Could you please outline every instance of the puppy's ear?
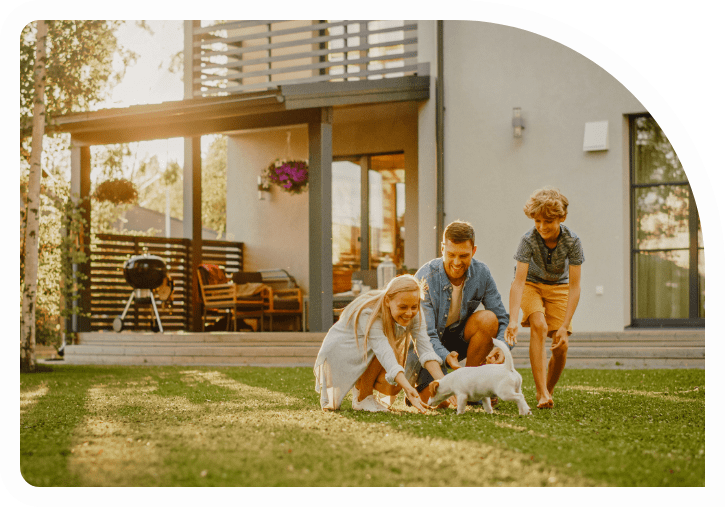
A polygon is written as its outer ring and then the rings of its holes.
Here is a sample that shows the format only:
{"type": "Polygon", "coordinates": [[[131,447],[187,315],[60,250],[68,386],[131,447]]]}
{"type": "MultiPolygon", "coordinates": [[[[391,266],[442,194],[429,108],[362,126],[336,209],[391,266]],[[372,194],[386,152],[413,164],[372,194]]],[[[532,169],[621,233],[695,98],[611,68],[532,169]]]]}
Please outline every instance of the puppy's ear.
{"type": "Polygon", "coordinates": [[[439,382],[436,380],[432,382],[431,383],[429,386],[431,394],[431,398],[435,396],[438,388],[439,382]]]}

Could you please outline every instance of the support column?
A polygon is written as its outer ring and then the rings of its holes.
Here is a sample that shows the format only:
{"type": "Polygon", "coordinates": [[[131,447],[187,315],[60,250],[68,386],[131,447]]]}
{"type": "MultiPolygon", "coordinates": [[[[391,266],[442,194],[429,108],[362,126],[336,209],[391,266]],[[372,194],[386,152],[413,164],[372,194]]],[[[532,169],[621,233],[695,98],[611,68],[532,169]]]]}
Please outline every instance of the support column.
{"type": "Polygon", "coordinates": [[[191,332],[203,332],[203,324],[201,316],[201,304],[196,270],[202,262],[202,232],[201,209],[202,190],[201,177],[201,140],[199,136],[184,139],[183,198],[184,202],[183,223],[184,237],[190,239],[190,247],[189,258],[191,274],[191,332]]]}
{"type": "Polygon", "coordinates": [[[309,305],[309,327],[311,332],[325,332],[333,325],[332,300],[332,211],[331,183],[332,177],[332,108],[321,108],[321,121],[308,124],[309,146],[309,305]]]}
{"type": "Polygon", "coordinates": [[[360,270],[370,270],[370,227],[369,218],[370,214],[369,209],[369,174],[370,156],[364,156],[360,158],[361,181],[361,265],[360,270]]]}
{"type": "MultiPolygon", "coordinates": [[[[83,289],[79,293],[79,298],[72,303],[78,306],[81,314],[90,315],[91,306],[90,279],[90,239],[91,215],[90,196],[91,180],[90,176],[91,170],[91,159],[90,146],[77,144],[71,141],[71,196],[79,207],[81,211],[81,216],[85,223],[81,237],[82,250],[88,260],[87,262],[73,265],[73,272],[80,274],[85,281],[83,289]]],[[[86,316],[75,315],[71,316],[70,332],[91,332],[90,318],[86,316]]]]}
{"type": "MultiPolygon", "coordinates": [[[[437,105],[437,94],[431,94],[431,99],[419,103],[418,126],[418,191],[417,195],[418,207],[418,229],[417,233],[418,251],[418,267],[432,259],[441,255],[440,246],[438,242],[438,200],[437,182],[438,178],[437,165],[438,156],[437,151],[437,105]]],[[[430,68],[431,90],[436,90],[438,85],[437,74],[437,22],[433,20],[424,20],[419,22],[418,29],[418,55],[419,61],[430,62],[430,68]]],[[[414,236],[405,234],[408,239],[414,236]]]]}

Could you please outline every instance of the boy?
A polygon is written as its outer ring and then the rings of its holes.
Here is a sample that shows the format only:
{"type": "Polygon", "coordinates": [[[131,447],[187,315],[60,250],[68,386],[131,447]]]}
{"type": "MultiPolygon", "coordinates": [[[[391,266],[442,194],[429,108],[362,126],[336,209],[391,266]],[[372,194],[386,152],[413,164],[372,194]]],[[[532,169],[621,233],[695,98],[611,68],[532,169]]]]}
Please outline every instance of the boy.
{"type": "Polygon", "coordinates": [[[551,394],[565,366],[568,346],[568,336],[572,334],[571,322],[580,297],[581,265],[584,261],[582,245],[579,237],[562,224],[567,216],[568,200],[556,189],[548,187],[536,191],[531,195],[524,208],[526,216],[534,220],[534,227],[523,236],[514,257],[517,262],[514,280],[511,287],[509,305],[511,319],[505,332],[505,340],[510,345],[516,343],[518,310],[523,310],[522,326],[531,328],[529,355],[536,388],[537,408],[553,408],[553,400],[551,394]],[[552,338],[552,356],[547,369],[545,343],[547,335],[552,338]]]}

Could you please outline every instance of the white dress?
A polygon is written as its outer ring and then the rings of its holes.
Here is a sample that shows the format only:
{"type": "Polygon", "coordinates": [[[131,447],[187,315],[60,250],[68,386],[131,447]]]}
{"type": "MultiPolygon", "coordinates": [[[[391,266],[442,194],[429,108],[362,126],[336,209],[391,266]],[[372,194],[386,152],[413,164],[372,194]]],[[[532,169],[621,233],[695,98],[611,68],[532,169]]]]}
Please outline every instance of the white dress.
{"type": "MultiPolygon", "coordinates": [[[[367,349],[363,355],[364,332],[371,314],[372,309],[363,309],[358,320],[358,340],[360,348],[356,345],[352,321],[348,327],[341,319],[330,328],[320,348],[314,368],[316,380],[315,389],[320,395],[320,402],[323,409],[339,409],[343,399],[370,364],[376,356],[386,373],[385,378],[392,385],[398,385],[395,381],[396,374],[405,370],[397,361],[395,353],[382,329],[382,320],[379,316],[371,327],[367,343],[367,349]]],[[[407,332],[409,331],[421,364],[431,360],[441,363],[441,359],[433,349],[425,329],[421,322],[420,311],[406,329],[395,322],[396,340],[404,340],[407,332]]]]}

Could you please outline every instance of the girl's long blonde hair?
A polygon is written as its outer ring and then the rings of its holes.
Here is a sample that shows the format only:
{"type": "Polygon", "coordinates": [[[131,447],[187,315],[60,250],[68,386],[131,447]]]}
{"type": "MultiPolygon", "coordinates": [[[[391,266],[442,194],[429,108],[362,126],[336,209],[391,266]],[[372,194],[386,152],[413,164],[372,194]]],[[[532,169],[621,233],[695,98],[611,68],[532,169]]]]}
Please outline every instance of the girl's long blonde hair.
{"type": "MultiPolygon", "coordinates": [[[[383,332],[390,342],[395,338],[394,322],[389,306],[385,304],[386,298],[390,301],[397,293],[414,291],[418,293],[419,301],[423,298],[423,292],[422,283],[410,274],[405,274],[393,278],[383,290],[373,290],[359,296],[343,310],[340,319],[348,327],[352,322],[356,344],[359,350],[358,332],[358,324],[361,312],[369,307],[372,311],[364,331],[364,347],[362,351],[365,356],[367,349],[367,343],[370,330],[375,320],[380,316],[382,320],[383,332]]],[[[409,332],[406,338],[406,346],[409,336],[409,332]]]]}

